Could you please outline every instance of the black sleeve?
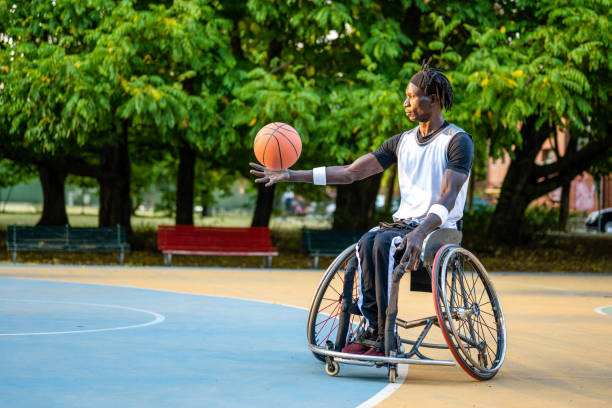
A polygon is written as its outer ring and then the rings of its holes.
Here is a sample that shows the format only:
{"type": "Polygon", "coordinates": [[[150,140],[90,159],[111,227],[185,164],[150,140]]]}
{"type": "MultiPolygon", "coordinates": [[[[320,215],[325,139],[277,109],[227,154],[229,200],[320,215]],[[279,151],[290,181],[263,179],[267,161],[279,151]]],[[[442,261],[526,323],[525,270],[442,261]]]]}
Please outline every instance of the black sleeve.
{"type": "Polygon", "coordinates": [[[397,162],[397,148],[402,135],[402,132],[388,139],[375,151],[373,153],[383,168],[386,169],[393,164],[397,162]]]}
{"type": "Polygon", "coordinates": [[[469,174],[473,163],[474,147],[472,136],[464,132],[462,132],[455,135],[448,144],[447,151],[447,155],[448,161],[447,168],[459,172],[466,174],[469,174]]]}

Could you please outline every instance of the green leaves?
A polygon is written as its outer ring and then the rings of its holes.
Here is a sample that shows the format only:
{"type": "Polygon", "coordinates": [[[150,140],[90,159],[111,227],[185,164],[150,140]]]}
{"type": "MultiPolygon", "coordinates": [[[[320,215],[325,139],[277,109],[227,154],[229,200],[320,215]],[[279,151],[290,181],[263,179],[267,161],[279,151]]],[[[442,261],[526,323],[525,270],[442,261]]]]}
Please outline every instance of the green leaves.
{"type": "Polygon", "coordinates": [[[549,120],[561,127],[569,126],[581,130],[585,129],[594,106],[603,95],[610,93],[609,74],[605,74],[610,64],[610,36],[607,19],[600,20],[599,15],[611,15],[604,1],[585,2],[573,1],[571,5],[560,7],[557,1],[549,0],[532,4],[537,18],[523,20],[524,30],[509,24],[499,27],[481,28],[467,27],[477,47],[459,67],[457,77],[460,86],[464,87],[466,94],[461,100],[461,108],[473,112],[473,124],[486,123],[495,128],[493,121],[501,125],[492,137],[506,142],[494,144],[499,148],[510,150],[512,145],[520,142],[520,134],[517,130],[526,117],[534,114],[540,116],[540,121],[549,120]],[[491,119],[481,115],[486,108],[495,113],[491,119]],[[594,89],[606,91],[597,93],[594,89]]]}

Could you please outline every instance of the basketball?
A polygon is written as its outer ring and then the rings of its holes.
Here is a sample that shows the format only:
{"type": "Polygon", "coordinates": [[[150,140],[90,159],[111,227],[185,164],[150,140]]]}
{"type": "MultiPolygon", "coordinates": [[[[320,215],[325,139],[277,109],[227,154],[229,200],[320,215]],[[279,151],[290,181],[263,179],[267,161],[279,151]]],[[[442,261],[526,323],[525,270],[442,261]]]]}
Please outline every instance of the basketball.
{"type": "Polygon", "coordinates": [[[294,128],[287,124],[280,122],[274,122],[266,125],[259,130],[254,140],[254,152],[257,159],[263,166],[274,170],[287,169],[296,163],[301,153],[302,144],[299,134],[294,128]]]}

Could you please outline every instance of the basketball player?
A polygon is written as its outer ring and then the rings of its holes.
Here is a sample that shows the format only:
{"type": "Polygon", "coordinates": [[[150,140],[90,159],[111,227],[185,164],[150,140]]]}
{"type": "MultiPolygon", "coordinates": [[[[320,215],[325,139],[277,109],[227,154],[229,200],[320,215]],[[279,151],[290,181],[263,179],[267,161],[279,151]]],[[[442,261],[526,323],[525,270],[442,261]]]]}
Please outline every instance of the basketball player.
{"type": "Polygon", "coordinates": [[[393,215],[393,222],[377,230],[364,234],[358,243],[356,251],[359,262],[359,307],[368,324],[367,341],[350,344],[343,348],[343,352],[383,356],[384,352],[384,327],[388,302],[389,284],[395,261],[406,262],[410,269],[415,270],[419,267],[420,254],[425,237],[436,228],[457,228],[457,222],[462,218],[474,149],[472,137],[460,128],[444,119],[442,111],[451,109],[453,99],[452,87],[447,77],[440,71],[430,67],[426,61],[420,71],[411,78],[406,89],[406,98],[403,104],[406,116],[412,121],[418,122],[418,126],[388,139],[376,151],[363,155],[349,165],[342,166],[320,167],[309,170],[272,170],[251,162],[251,173],[257,177],[255,181],[270,186],[281,181],[313,183],[317,185],[352,183],[381,172],[396,162],[401,196],[399,208],[393,215]]]}

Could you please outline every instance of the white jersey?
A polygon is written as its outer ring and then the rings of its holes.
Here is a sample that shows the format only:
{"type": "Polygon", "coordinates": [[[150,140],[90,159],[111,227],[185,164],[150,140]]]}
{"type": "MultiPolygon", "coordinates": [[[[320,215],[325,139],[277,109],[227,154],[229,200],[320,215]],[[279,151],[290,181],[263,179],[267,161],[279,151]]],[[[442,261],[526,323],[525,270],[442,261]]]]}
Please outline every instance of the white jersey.
{"type": "MultiPolygon", "coordinates": [[[[440,197],[444,172],[448,167],[448,149],[450,141],[459,133],[466,133],[462,129],[452,124],[448,123],[443,129],[423,143],[419,142],[417,136],[418,127],[404,133],[400,136],[395,150],[398,166],[398,179],[401,197],[399,209],[393,215],[393,220],[413,220],[420,223],[425,219],[430,207],[438,201],[440,197]]],[[[467,172],[468,176],[455,201],[455,205],[449,212],[448,219],[442,228],[456,228],[456,224],[462,217],[467,194],[468,181],[470,173],[468,168],[467,172]]]]}

